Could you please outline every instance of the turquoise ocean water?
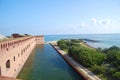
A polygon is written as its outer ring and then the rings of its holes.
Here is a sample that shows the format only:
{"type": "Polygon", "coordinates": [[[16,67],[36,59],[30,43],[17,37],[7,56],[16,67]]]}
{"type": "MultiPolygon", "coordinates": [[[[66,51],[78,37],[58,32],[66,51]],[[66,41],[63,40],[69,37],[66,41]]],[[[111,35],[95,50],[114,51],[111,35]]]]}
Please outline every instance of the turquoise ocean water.
{"type": "Polygon", "coordinates": [[[103,48],[108,48],[115,45],[116,46],[120,47],[120,34],[77,34],[73,35],[45,35],[45,42],[54,41],[62,39],[87,39],[96,40],[99,42],[88,42],[87,40],[87,44],[93,47],[98,48],[98,47],[103,48]]]}

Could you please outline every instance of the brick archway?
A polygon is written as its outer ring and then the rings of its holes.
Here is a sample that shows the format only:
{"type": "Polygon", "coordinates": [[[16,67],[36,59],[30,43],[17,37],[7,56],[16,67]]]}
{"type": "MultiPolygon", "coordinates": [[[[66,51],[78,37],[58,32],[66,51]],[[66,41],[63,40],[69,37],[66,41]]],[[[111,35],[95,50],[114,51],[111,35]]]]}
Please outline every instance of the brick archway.
{"type": "Polygon", "coordinates": [[[6,63],[6,68],[10,68],[10,60],[7,60],[6,63]]]}

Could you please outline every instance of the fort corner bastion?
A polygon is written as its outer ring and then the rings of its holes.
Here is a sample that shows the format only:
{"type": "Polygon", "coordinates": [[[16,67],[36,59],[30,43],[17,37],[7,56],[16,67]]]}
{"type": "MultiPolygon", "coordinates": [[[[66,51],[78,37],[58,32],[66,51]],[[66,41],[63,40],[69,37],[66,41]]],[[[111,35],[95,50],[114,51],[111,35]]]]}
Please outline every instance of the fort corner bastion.
{"type": "MultiPolygon", "coordinates": [[[[0,80],[1,80],[1,77],[5,77],[7,78],[7,77],[16,78],[23,66],[28,58],[32,51],[38,43],[39,44],[44,44],[44,36],[42,35],[38,36],[31,36],[16,38],[10,39],[3,41],[0,42],[0,80]]],[[[8,79],[6,79],[8,80],[10,79],[8,79]]]]}

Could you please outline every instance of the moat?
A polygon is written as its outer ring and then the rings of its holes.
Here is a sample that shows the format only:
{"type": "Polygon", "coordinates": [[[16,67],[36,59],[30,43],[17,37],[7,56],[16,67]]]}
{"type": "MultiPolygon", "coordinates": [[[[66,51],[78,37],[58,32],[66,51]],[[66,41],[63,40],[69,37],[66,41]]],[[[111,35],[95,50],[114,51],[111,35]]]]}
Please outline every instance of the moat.
{"type": "Polygon", "coordinates": [[[26,80],[49,80],[47,79],[52,80],[84,80],[70,67],[72,66],[68,65],[62,57],[48,44],[44,44],[46,45],[37,45],[33,52],[32,52],[30,56],[26,62],[23,68],[18,76],[19,79],[26,80]]]}

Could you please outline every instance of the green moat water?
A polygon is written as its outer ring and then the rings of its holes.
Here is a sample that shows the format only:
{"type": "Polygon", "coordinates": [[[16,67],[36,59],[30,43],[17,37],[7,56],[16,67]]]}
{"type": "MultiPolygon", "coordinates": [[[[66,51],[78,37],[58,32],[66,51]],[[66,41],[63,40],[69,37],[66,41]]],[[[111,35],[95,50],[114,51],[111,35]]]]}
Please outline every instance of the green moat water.
{"type": "Polygon", "coordinates": [[[69,66],[59,54],[48,44],[44,44],[46,45],[37,45],[33,52],[31,54],[24,66],[17,78],[24,80],[84,80],[70,67],[72,66],[69,66]]]}

